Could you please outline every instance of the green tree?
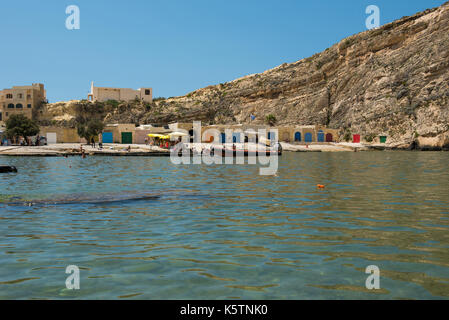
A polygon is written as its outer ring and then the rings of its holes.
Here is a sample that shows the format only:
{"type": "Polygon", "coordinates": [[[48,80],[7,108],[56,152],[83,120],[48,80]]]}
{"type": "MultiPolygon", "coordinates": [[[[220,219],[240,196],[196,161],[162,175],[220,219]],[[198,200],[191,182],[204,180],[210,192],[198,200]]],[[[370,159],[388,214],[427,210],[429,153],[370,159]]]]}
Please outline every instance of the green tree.
{"type": "Polygon", "coordinates": [[[275,125],[277,121],[276,117],[272,114],[268,114],[265,119],[266,123],[270,125],[270,126],[274,126],[275,125]]]}
{"type": "Polygon", "coordinates": [[[17,139],[21,137],[28,138],[26,137],[37,135],[40,131],[39,127],[36,122],[28,118],[22,114],[12,114],[6,122],[6,129],[5,134],[7,138],[12,139],[19,140],[17,139]]]}
{"type": "Polygon", "coordinates": [[[352,135],[351,130],[347,129],[344,134],[343,140],[347,142],[351,141],[352,137],[352,135]]]}
{"type": "Polygon", "coordinates": [[[77,125],[77,131],[79,136],[86,139],[88,143],[89,142],[90,142],[92,138],[98,135],[103,131],[104,127],[104,125],[102,121],[97,119],[93,119],[85,123],[78,122],[77,125]]]}

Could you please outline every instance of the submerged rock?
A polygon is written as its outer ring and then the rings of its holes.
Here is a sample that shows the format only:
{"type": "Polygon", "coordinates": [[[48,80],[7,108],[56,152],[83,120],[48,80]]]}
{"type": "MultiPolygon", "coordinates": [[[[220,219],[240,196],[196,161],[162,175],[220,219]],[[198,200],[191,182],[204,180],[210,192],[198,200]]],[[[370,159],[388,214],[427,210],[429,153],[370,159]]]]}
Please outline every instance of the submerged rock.
{"type": "Polygon", "coordinates": [[[160,198],[160,194],[147,192],[122,192],[118,193],[107,193],[87,194],[69,195],[57,196],[47,199],[26,199],[18,197],[10,196],[3,197],[0,201],[1,202],[7,205],[16,206],[35,206],[58,205],[83,204],[97,204],[118,203],[122,203],[138,201],[143,201],[156,200],[160,198]]]}
{"type": "Polygon", "coordinates": [[[18,172],[17,168],[13,166],[0,166],[0,173],[1,173],[18,172]]]}

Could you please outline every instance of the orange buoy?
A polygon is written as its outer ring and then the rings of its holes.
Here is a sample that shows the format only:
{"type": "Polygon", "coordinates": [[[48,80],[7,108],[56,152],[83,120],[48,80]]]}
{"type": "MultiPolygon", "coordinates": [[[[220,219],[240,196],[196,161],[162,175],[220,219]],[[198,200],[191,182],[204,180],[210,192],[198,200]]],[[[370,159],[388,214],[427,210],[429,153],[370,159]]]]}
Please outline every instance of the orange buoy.
{"type": "Polygon", "coordinates": [[[323,189],[326,187],[324,185],[318,184],[317,187],[319,189],[323,189]]]}

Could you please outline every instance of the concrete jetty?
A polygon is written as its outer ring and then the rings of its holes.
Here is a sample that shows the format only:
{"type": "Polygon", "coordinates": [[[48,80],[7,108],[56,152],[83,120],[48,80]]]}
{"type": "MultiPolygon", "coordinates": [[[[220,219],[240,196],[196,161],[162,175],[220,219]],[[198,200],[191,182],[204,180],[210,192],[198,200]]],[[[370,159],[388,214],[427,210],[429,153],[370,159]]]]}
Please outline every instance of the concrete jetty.
{"type": "MultiPolygon", "coordinates": [[[[80,146],[82,146],[86,155],[103,156],[142,156],[159,157],[170,156],[170,150],[161,148],[157,146],[144,145],[140,144],[105,144],[101,150],[97,144],[95,148],[89,145],[73,144],[55,144],[43,146],[0,146],[0,156],[41,156],[45,157],[72,156],[81,156],[80,146]]],[[[370,149],[362,144],[346,143],[335,143],[313,144],[306,145],[302,144],[292,144],[281,142],[282,147],[284,152],[343,152],[366,151],[370,149]]]]}
{"type": "Polygon", "coordinates": [[[160,148],[156,146],[141,145],[105,144],[101,150],[97,144],[95,148],[89,145],[73,144],[51,144],[53,145],[39,146],[0,146],[0,155],[11,156],[43,156],[48,157],[55,156],[53,157],[62,156],[79,156],[82,154],[80,148],[82,145],[85,155],[106,156],[170,156],[170,150],[160,148]],[[128,150],[128,146],[131,148],[128,150]]]}

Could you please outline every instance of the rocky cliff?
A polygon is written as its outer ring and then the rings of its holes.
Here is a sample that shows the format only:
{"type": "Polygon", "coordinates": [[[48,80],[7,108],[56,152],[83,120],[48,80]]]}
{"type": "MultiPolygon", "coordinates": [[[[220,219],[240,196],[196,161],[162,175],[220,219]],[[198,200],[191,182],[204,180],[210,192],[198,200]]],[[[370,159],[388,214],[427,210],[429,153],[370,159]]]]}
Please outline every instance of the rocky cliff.
{"type": "MultiPolygon", "coordinates": [[[[277,67],[259,74],[250,75],[230,82],[200,89],[181,97],[158,100],[151,104],[133,103],[112,103],[102,107],[101,112],[107,122],[162,123],[166,122],[200,120],[210,123],[249,123],[251,113],[256,116],[255,123],[263,123],[268,114],[275,114],[279,125],[322,124],[341,129],[342,136],[348,132],[359,133],[368,140],[375,135],[386,134],[394,145],[407,147],[411,145],[423,147],[449,147],[449,2],[440,7],[427,10],[410,17],[406,17],[373,30],[354,35],[309,58],[277,67]]],[[[53,121],[70,123],[70,103],[60,103],[47,106],[45,114],[53,121]]]]}

